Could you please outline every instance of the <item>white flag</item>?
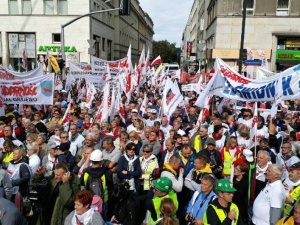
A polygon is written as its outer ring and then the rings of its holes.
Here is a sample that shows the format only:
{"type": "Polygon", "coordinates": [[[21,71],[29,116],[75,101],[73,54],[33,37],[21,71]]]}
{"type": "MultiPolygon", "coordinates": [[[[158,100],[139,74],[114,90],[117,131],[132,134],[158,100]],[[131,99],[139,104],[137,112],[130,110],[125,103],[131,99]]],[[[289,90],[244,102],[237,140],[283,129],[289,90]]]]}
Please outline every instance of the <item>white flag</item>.
{"type": "Polygon", "coordinates": [[[71,103],[69,103],[69,104],[62,119],[62,124],[64,128],[65,131],[68,131],[69,129],[70,115],[71,103]]]}
{"type": "Polygon", "coordinates": [[[183,101],[183,97],[178,87],[172,82],[170,78],[167,78],[165,86],[163,92],[163,97],[164,101],[162,103],[163,111],[165,115],[170,116],[173,114],[176,109],[177,106],[183,101]]]}
{"type": "Polygon", "coordinates": [[[251,139],[254,143],[256,141],[252,139],[255,137],[255,136],[257,132],[258,117],[257,102],[255,102],[254,107],[254,113],[252,121],[252,126],[250,132],[250,141],[251,139]]]}
{"type": "Polygon", "coordinates": [[[94,83],[89,83],[87,84],[86,85],[87,89],[86,100],[86,107],[87,107],[91,108],[92,104],[92,102],[94,99],[94,95],[98,93],[97,92],[93,84],[94,83]]]}
{"type": "Polygon", "coordinates": [[[103,97],[103,107],[102,112],[101,123],[103,120],[107,120],[109,116],[110,108],[109,110],[110,92],[110,87],[109,83],[106,83],[103,92],[104,90],[103,97]]]}

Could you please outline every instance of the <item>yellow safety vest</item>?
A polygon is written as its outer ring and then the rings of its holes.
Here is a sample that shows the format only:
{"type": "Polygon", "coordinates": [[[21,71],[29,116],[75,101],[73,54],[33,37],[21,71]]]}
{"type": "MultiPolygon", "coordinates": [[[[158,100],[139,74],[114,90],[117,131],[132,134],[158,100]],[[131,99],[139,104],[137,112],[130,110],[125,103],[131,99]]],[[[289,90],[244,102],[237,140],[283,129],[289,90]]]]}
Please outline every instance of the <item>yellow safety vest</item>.
{"type": "MultiPolygon", "coordinates": [[[[106,179],[105,175],[102,175],[101,178],[98,179],[101,179],[102,186],[103,188],[103,193],[104,191],[103,195],[104,197],[103,201],[106,202],[108,201],[108,189],[106,181],[106,179]]],[[[89,175],[86,171],[84,174],[84,183],[85,187],[87,186],[87,182],[89,177],[89,175]]]]}
{"type": "MultiPolygon", "coordinates": [[[[222,150],[224,151],[223,155],[224,153],[224,160],[223,164],[224,166],[223,170],[223,174],[228,175],[230,175],[232,171],[232,166],[234,165],[232,165],[240,156],[240,154],[237,154],[233,157],[235,158],[232,158],[229,151],[226,151],[226,147],[222,150]]],[[[236,147],[237,151],[239,151],[238,148],[237,149],[236,147]]]]}
{"type": "MultiPolygon", "coordinates": [[[[221,223],[226,219],[227,215],[223,209],[220,209],[215,206],[211,204],[208,206],[212,206],[214,209],[218,217],[221,222],[221,223]]],[[[237,225],[237,223],[239,215],[239,211],[237,206],[233,203],[231,203],[230,208],[230,210],[235,209],[236,212],[236,216],[234,221],[234,225],[237,225]]],[[[207,214],[206,216],[207,211],[206,210],[204,214],[203,221],[204,225],[209,225],[209,224],[207,220],[207,214]]]]}
{"type": "MultiPolygon", "coordinates": [[[[296,188],[290,191],[289,196],[293,198],[295,203],[299,198],[300,196],[300,186],[297,186],[296,188]]],[[[285,214],[285,215],[289,215],[292,210],[294,206],[294,204],[289,204],[285,203],[284,205],[284,209],[283,210],[285,214]]]]}
{"type": "Polygon", "coordinates": [[[201,151],[204,149],[207,148],[207,145],[205,144],[203,149],[202,148],[202,141],[200,135],[197,135],[194,140],[193,147],[196,151],[196,153],[197,153],[201,151]]]}
{"type": "Polygon", "coordinates": [[[152,218],[151,214],[150,212],[148,220],[147,225],[154,225],[158,223],[159,223],[160,220],[159,219],[161,216],[160,208],[161,202],[164,198],[170,198],[172,199],[174,204],[176,208],[177,211],[178,207],[178,204],[177,195],[172,191],[166,195],[162,197],[156,197],[152,199],[153,203],[156,213],[157,217],[157,221],[154,221],[152,218]]]}

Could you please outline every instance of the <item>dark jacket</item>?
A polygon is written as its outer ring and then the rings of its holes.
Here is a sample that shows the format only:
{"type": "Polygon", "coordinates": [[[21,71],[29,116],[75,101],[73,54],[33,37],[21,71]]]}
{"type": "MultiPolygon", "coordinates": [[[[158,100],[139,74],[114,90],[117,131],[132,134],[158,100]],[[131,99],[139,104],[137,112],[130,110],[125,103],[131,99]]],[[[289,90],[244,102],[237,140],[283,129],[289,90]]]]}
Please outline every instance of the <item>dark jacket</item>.
{"type": "MultiPolygon", "coordinates": [[[[86,173],[88,173],[91,177],[95,178],[99,178],[99,179],[104,175],[105,175],[107,187],[108,187],[108,190],[112,190],[113,188],[113,182],[112,175],[108,169],[107,167],[102,167],[104,166],[96,168],[89,167],[84,170],[83,169],[83,174],[86,173]]],[[[88,190],[90,189],[90,185],[89,180],[88,178],[87,183],[85,186],[84,181],[84,175],[82,175],[80,179],[81,186],[83,186],[88,190]]]]}
{"type": "Polygon", "coordinates": [[[136,200],[132,198],[128,198],[130,199],[124,199],[118,202],[116,202],[114,208],[115,206],[114,214],[118,222],[118,224],[129,225],[138,225],[138,208],[139,210],[138,204],[136,200]]]}
{"type": "Polygon", "coordinates": [[[0,198],[0,209],[1,213],[0,218],[0,223],[4,225],[26,225],[28,224],[26,220],[15,205],[10,201],[1,197],[0,198]]]}
{"type": "MultiPolygon", "coordinates": [[[[60,182],[56,182],[55,178],[53,176],[46,178],[48,181],[50,190],[47,201],[44,205],[45,207],[37,223],[41,225],[63,225],[66,218],[74,209],[74,198],[76,194],[80,191],[80,181],[78,177],[73,173],[71,173],[70,181],[65,183],[60,182]]],[[[44,177],[36,175],[33,180],[33,183],[39,183],[44,177]]]]}
{"type": "MultiPolygon", "coordinates": [[[[168,149],[164,150],[159,161],[159,167],[162,168],[164,164],[165,158],[167,154],[168,150],[166,150],[168,149]]],[[[177,151],[174,147],[174,155],[177,151]]]]}
{"type": "Polygon", "coordinates": [[[132,178],[134,178],[134,181],[137,188],[139,185],[139,179],[137,179],[141,176],[142,172],[140,163],[139,158],[135,158],[137,159],[133,162],[133,171],[128,171],[128,163],[127,159],[123,156],[119,159],[117,167],[117,174],[120,180],[123,181],[128,180],[132,178]],[[122,171],[125,170],[127,171],[127,174],[123,174],[122,171]]]}
{"type": "Polygon", "coordinates": [[[63,162],[61,161],[67,162],[69,166],[69,170],[72,171],[74,169],[75,163],[75,157],[69,152],[71,151],[68,151],[64,152],[64,154],[62,154],[55,156],[55,161],[57,158],[58,162],[63,162]]]}
{"type": "Polygon", "coordinates": [[[202,155],[206,156],[211,166],[211,169],[216,177],[219,178],[220,178],[221,174],[221,172],[217,171],[218,166],[219,167],[223,167],[222,159],[221,157],[221,153],[219,151],[215,150],[214,149],[211,153],[208,149],[203,149],[203,150],[196,154],[201,155],[202,155]]]}
{"type": "Polygon", "coordinates": [[[19,186],[19,191],[23,197],[28,196],[29,187],[31,176],[31,172],[29,168],[29,166],[28,157],[26,157],[20,160],[21,161],[15,162],[11,161],[10,163],[14,165],[21,163],[24,163],[20,166],[19,173],[19,179],[15,179],[11,181],[13,187],[15,186],[19,186]],[[28,165],[25,165],[26,164],[28,165]]]}
{"type": "Polygon", "coordinates": [[[184,169],[183,179],[184,178],[189,174],[190,170],[194,168],[194,160],[196,155],[193,153],[189,158],[187,163],[185,165],[184,163],[183,156],[181,151],[177,151],[174,155],[178,156],[180,159],[180,167],[184,169]]]}

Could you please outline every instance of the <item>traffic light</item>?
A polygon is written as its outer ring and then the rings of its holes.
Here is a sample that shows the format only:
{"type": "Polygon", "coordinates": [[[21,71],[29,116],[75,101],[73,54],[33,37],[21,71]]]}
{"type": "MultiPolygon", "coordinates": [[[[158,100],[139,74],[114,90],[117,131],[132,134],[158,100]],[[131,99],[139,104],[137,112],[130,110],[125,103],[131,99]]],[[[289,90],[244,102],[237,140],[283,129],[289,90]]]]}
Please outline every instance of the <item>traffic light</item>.
{"type": "Polygon", "coordinates": [[[119,15],[126,16],[126,15],[130,15],[130,10],[131,0],[120,0],[120,6],[119,15]]]}

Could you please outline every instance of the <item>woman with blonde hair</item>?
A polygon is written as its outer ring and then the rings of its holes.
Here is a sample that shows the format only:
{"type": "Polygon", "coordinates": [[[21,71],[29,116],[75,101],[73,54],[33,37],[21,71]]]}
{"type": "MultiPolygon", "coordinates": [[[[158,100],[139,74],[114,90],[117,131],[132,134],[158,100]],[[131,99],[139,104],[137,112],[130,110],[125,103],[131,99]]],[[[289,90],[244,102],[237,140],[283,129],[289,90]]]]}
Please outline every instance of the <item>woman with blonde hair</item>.
{"type": "Polygon", "coordinates": [[[136,146],[136,150],[135,154],[138,155],[139,155],[140,148],[142,147],[142,143],[141,138],[137,132],[133,130],[133,132],[132,130],[129,134],[129,137],[130,141],[134,143],[136,146]]]}
{"type": "Polygon", "coordinates": [[[253,147],[253,143],[250,139],[250,132],[249,128],[245,125],[243,124],[239,124],[238,128],[237,139],[238,144],[241,148],[242,150],[245,149],[251,149],[253,147]]]}
{"type": "Polygon", "coordinates": [[[29,159],[29,165],[31,169],[33,176],[37,170],[40,166],[41,165],[41,161],[38,155],[37,155],[39,148],[38,144],[37,143],[27,144],[27,155],[29,159]]]}
{"type": "Polygon", "coordinates": [[[175,216],[176,208],[176,207],[172,199],[170,198],[165,198],[161,201],[160,210],[162,218],[158,219],[158,225],[179,225],[179,221],[178,219],[173,216],[175,216]]]}

